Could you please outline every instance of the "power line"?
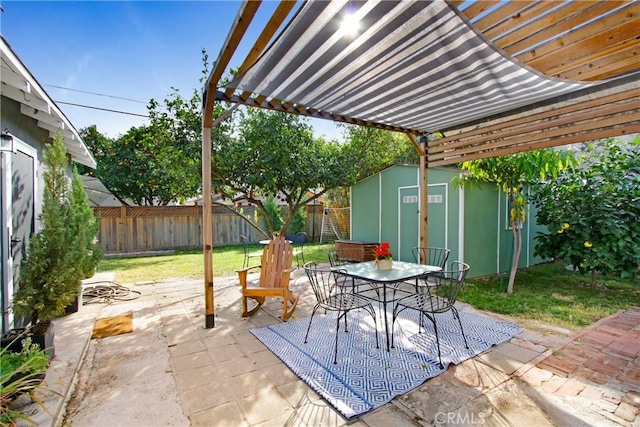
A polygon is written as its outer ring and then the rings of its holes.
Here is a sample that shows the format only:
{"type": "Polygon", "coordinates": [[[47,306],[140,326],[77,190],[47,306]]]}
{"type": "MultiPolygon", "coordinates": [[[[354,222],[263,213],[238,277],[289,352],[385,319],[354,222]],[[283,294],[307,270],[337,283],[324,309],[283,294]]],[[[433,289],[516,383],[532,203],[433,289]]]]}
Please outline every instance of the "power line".
{"type": "Polygon", "coordinates": [[[146,104],[150,101],[145,101],[129,98],[111,95],[88,91],[70,88],[56,85],[44,84],[46,86],[65,90],[94,95],[129,101],[134,102],[146,104]]]}
{"type": "Polygon", "coordinates": [[[123,111],[104,108],[85,105],[61,101],[53,101],[58,104],[62,104],[86,108],[115,113],[128,115],[141,117],[146,118],[150,118],[148,117],[150,116],[141,114],[123,111]]]}

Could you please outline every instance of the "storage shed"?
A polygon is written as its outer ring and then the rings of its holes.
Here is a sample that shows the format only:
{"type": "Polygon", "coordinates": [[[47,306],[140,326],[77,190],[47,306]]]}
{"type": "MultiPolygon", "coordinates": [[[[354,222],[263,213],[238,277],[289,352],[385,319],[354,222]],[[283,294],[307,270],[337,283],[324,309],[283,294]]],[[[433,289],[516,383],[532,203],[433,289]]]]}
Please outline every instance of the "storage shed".
{"type": "MultiPolygon", "coordinates": [[[[507,200],[504,193],[495,184],[481,183],[480,188],[469,186],[458,188],[451,180],[461,173],[459,169],[445,168],[433,168],[429,170],[428,201],[428,245],[434,247],[445,247],[452,250],[448,261],[461,260],[471,265],[470,277],[500,273],[510,270],[513,238],[507,215],[507,200]]],[[[395,165],[358,182],[351,189],[351,240],[370,243],[385,241],[389,242],[396,260],[413,261],[412,248],[418,246],[420,241],[419,220],[419,165],[395,165]]],[[[546,228],[535,224],[535,208],[530,206],[523,231],[523,245],[519,266],[524,267],[539,263],[543,260],[534,256],[535,235],[546,228]]]]}

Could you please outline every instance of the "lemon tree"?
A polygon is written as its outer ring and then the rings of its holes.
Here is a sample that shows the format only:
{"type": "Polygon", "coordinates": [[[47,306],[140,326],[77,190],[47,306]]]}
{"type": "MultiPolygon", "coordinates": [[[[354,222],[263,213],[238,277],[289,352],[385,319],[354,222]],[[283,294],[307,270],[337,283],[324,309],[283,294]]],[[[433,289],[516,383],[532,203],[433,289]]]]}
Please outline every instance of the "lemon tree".
{"type": "Polygon", "coordinates": [[[550,232],[538,235],[535,250],[537,255],[564,260],[583,273],[591,273],[591,283],[596,284],[596,273],[620,275],[624,278],[636,277],[640,263],[640,138],[630,141],[617,141],[613,139],[583,144],[580,167],[561,174],[556,180],[547,182],[536,187],[532,199],[538,209],[537,222],[548,227],[550,232]]]}

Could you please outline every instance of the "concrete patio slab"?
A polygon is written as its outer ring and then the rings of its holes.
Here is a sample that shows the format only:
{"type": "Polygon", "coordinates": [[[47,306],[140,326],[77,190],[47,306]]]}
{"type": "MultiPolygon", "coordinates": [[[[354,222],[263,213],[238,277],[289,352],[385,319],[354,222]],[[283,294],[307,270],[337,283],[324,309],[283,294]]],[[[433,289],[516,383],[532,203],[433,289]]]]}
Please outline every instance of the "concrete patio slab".
{"type": "MultiPolygon", "coordinates": [[[[250,329],[280,322],[281,303],[270,303],[251,318],[240,318],[240,294],[236,278],[215,278],[216,328],[204,330],[204,301],[202,280],[175,279],[149,284],[128,286],[142,293],[137,300],[85,306],[77,313],[56,320],[56,357],[47,375],[47,384],[58,383],[61,391],[46,398],[48,414],[32,404],[25,406],[39,426],[154,426],[159,425],[182,426],[378,426],[483,425],[490,426],[603,425],[637,427],[640,398],[637,373],[639,360],[633,340],[640,327],[640,318],[634,310],[613,316],[611,322],[603,320],[573,336],[545,327],[529,329],[505,343],[449,369],[406,394],[352,422],[346,421],[251,334],[250,329]],[[561,377],[550,368],[553,362],[544,360],[572,350],[576,341],[588,345],[595,354],[592,366],[612,368],[602,377],[584,378],[573,372],[561,377]],[[134,329],[132,333],[95,340],[89,340],[95,318],[133,312],[134,329]],[[615,339],[603,338],[607,333],[615,339]]],[[[302,270],[297,269],[291,282],[300,296],[295,318],[308,317],[315,302],[302,270]]],[[[474,312],[472,307],[460,303],[459,310],[474,312]]],[[[503,320],[518,322],[503,316],[496,316],[503,320]]]]}

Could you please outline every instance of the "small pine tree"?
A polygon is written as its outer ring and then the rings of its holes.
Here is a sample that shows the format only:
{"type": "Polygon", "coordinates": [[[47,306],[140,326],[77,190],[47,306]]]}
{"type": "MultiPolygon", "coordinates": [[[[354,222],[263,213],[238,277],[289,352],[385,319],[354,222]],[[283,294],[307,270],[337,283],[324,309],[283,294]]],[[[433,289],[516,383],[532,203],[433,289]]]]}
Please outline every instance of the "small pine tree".
{"type": "Polygon", "coordinates": [[[98,219],[94,217],[93,210],[90,205],[85,191],[83,182],[75,166],[74,166],[69,199],[72,213],[72,233],[75,237],[75,245],[82,251],[78,255],[80,267],[83,274],[82,278],[87,278],[93,276],[96,267],[101,258],[102,254],[101,248],[96,242],[96,236],[99,231],[100,225],[98,219]]]}
{"type": "Polygon", "coordinates": [[[19,284],[13,300],[13,308],[17,316],[28,316],[34,325],[40,321],[48,321],[64,313],[65,308],[74,301],[78,294],[82,275],[81,265],[78,261],[86,252],[86,248],[78,248],[75,242],[74,227],[70,226],[73,222],[73,214],[68,192],[69,183],[65,172],[68,165],[67,154],[61,135],[57,134],[53,140],[53,144],[44,151],[43,160],[46,167],[44,174],[44,190],[42,211],[38,218],[42,229],[30,237],[28,253],[22,264],[19,284]]]}

